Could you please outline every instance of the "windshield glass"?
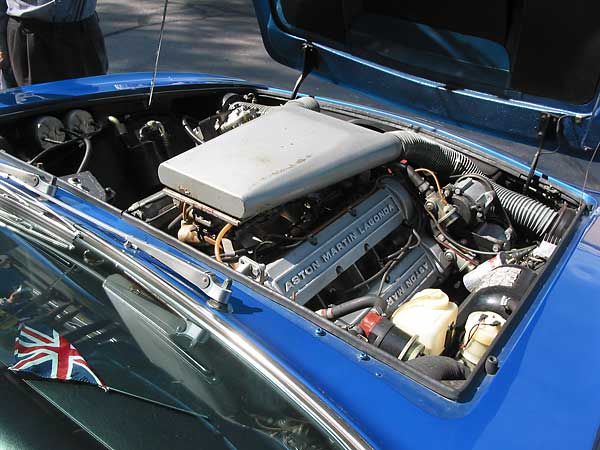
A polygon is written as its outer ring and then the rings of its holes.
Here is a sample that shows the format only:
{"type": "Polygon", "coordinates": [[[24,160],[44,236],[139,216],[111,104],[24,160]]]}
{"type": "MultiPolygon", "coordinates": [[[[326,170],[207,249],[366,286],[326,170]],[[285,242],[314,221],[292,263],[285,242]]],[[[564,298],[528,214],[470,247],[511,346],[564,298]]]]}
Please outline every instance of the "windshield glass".
{"type": "Polygon", "coordinates": [[[5,229],[0,229],[0,362],[9,367],[15,362],[15,339],[24,327],[37,332],[56,333],[71,344],[85,360],[95,375],[109,388],[107,392],[91,384],[55,382],[26,376],[32,387],[104,441],[134,442],[120,448],[141,448],[139,439],[146,440],[154,448],[162,438],[170,448],[190,448],[196,439],[213,439],[210,448],[272,448],[319,449],[337,448],[330,437],[316,426],[263,377],[245,364],[197,324],[175,314],[98,253],[78,246],[71,250],[59,249],[5,229]],[[145,430],[143,437],[133,432],[137,428],[145,430]]]}

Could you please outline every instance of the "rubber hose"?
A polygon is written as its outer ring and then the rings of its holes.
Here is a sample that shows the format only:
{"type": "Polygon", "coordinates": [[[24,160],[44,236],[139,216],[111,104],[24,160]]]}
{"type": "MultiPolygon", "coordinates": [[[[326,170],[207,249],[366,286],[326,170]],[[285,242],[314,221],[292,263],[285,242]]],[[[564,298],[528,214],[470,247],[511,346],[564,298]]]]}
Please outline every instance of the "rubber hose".
{"type": "MultiPolygon", "coordinates": [[[[412,132],[404,131],[392,133],[399,138],[402,144],[402,157],[408,160],[413,164],[423,166],[447,175],[460,175],[474,173],[479,175],[486,176],[484,172],[468,157],[457,151],[412,132]]],[[[500,203],[510,217],[512,222],[540,237],[549,229],[558,216],[557,212],[536,200],[532,199],[503,187],[490,180],[496,192],[500,203]]]]}
{"type": "Polygon", "coordinates": [[[385,300],[381,297],[373,295],[364,295],[366,296],[359,297],[331,307],[321,311],[320,314],[331,320],[335,320],[346,315],[371,306],[378,314],[383,315],[387,306],[385,300]]]}
{"type": "Polygon", "coordinates": [[[76,172],[77,174],[82,172],[86,169],[89,162],[91,158],[92,150],[92,144],[90,139],[86,137],[83,140],[85,146],[84,155],[82,160],[76,172]]]}
{"type": "Polygon", "coordinates": [[[470,373],[470,369],[465,365],[449,357],[443,356],[435,356],[424,356],[405,362],[407,364],[428,376],[438,381],[447,380],[466,380],[470,373]]]}
{"type": "Polygon", "coordinates": [[[171,231],[174,228],[178,225],[179,225],[182,219],[182,215],[180,212],[167,226],[167,230],[171,231]]]}
{"type": "Polygon", "coordinates": [[[223,262],[221,256],[221,243],[226,234],[233,228],[233,224],[227,223],[221,230],[218,234],[215,240],[214,248],[214,252],[215,258],[218,262],[223,262]]]}
{"type": "Polygon", "coordinates": [[[192,128],[190,125],[186,116],[185,116],[183,117],[182,118],[182,125],[188,136],[198,144],[202,144],[205,142],[200,138],[194,133],[192,128]]]}
{"type": "Polygon", "coordinates": [[[27,162],[30,164],[34,164],[36,163],[50,152],[53,152],[72,145],[79,142],[79,139],[72,139],[59,144],[54,145],[43,150],[27,162]]]}
{"type": "MultiPolygon", "coordinates": [[[[511,272],[511,278],[515,272],[519,274],[511,280],[510,285],[496,284],[476,290],[467,296],[460,306],[456,323],[454,329],[463,329],[469,315],[474,312],[494,312],[506,320],[520,306],[523,293],[535,282],[537,275],[532,269],[514,264],[508,264],[497,270],[506,270],[511,272]]],[[[488,273],[480,282],[485,283],[488,277],[493,277],[493,272],[488,273]]]]}

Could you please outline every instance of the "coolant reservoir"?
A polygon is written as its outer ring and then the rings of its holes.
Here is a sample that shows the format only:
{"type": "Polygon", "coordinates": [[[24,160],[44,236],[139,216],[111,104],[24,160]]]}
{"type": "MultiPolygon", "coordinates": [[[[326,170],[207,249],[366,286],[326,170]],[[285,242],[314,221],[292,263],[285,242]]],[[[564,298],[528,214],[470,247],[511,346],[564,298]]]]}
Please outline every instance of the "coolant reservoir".
{"type": "Polygon", "coordinates": [[[424,289],[413,296],[410,300],[399,307],[393,314],[391,319],[395,326],[411,336],[417,335],[419,342],[425,346],[424,354],[437,355],[442,353],[445,347],[446,336],[450,325],[456,322],[458,308],[456,304],[451,302],[446,294],[439,289],[424,289]]]}
{"type": "Polygon", "coordinates": [[[488,311],[485,312],[477,311],[470,314],[467,319],[465,326],[465,332],[462,344],[462,355],[467,364],[474,367],[484,355],[500,331],[505,322],[504,318],[498,314],[488,311]]]}

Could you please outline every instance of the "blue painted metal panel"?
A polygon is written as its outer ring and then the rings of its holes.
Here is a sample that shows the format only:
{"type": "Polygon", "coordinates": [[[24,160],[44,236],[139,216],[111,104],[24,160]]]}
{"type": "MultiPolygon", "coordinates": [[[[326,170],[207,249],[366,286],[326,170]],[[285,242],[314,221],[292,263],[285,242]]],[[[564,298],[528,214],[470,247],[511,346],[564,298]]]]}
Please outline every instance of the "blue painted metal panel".
{"type": "MultiPolygon", "coordinates": [[[[477,393],[469,402],[461,404],[447,400],[375,360],[361,361],[357,350],[334,336],[316,336],[314,325],[239,283],[233,285],[233,314],[221,316],[252,340],[314,391],[377,448],[459,448],[466,449],[591,447],[600,418],[597,406],[600,362],[595,346],[600,344],[600,329],[597,325],[600,309],[597,293],[600,289],[600,241],[596,227],[580,240],[589,225],[600,228],[598,218],[585,219],[551,277],[500,354],[501,371],[493,377],[486,377],[477,393]]],[[[0,103],[6,106],[22,105],[74,96],[148,88],[148,74],[132,74],[36,86],[0,94],[0,103]],[[17,102],[19,95],[32,96],[24,103],[17,102]]],[[[166,244],[146,234],[117,216],[59,189],[57,196],[80,211],[116,228],[187,258],[166,244]]],[[[159,86],[240,82],[229,78],[188,74],[176,75],[160,76],[159,86]]],[[[182,280],[173,280],[201,303],[206,300],[182,280]]],[[[99,233],[117,245],[121,244],[118,238],[104,233],[88,222],[85,226],[99,233]]],[[[148,260],[139,252],[128,250],[132,256],[148,265],[148,260]]],[[[173,279],[173,273],[154,268],[164,277],[173,279]]],[[[494,154],[510,164],[516,162],[500,154],[494,154]]],[[[573,187],[562,185],[576,194],[573,187]]]]}
{"type": "MultiPolygon", "coordinates": [[[[551,99],[522,94],[517,98],[504,98],[467,89],[450,90],[442,84],[397,71],[320,44],[315,44],[319,57],[319,65],[314,71],[316,75],[415,114],[477,130],[486,130],[491,133],[512,137],[523,142],[536,142],[541,112],[547,112],[559,116],[573,117],[563,121],[566,142],[575,148],[595,147],[600,139],[600,111],[595,110],[595,100],[583,105],[573,105],[551,99]]],[[[305,40],[283,31],[272,13],[270,0],[253,0],[265,46],[272,58],[281,63],[300,70],[303,64],[303,45],[305,40]]]]}
{"type": "MultiPolygon", "coordinates": [[[[73,97],[79,97],[102,94],[108,94],[116,92],[130,92],[150,89],[151,73],[142,72],[136,73],[115,74],[77,79],[72,79],[21,87],[0,91],[0,108],[15,108],[20,109],[32,105],[48,102],[63,100],[73,97]]],[[[200,85],[228,84],[249,85],[243,80],[225,76],[196,73],[158,73],[155,88],[200,85]]]]}

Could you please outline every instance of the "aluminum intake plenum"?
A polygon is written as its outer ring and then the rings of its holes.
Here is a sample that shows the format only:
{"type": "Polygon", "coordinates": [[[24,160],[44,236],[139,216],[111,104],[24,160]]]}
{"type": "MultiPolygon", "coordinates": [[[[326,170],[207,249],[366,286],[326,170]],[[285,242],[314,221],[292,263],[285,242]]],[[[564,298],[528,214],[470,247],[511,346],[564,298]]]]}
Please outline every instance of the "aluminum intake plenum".
{"type": "Polygon", "coordinates": [[[234,218],[243,221],[283,204],[302,197],[395,159],[399,156],[401,149],[398,138],[389,133],[380,133],[294,104],[290,102],[284,106],[270,108],[268,113],[162,163],[158,170],[160,180],[167,187],[234,218]]]}

